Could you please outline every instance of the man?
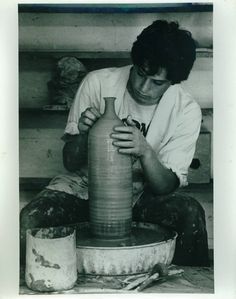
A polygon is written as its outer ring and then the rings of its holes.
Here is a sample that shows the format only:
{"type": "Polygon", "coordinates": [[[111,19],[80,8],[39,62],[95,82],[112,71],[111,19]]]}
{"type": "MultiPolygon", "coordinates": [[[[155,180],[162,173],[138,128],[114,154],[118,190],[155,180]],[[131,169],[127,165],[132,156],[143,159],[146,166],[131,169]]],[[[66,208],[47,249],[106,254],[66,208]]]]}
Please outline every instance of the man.
{"type": "Polygon", "coordinates": [[[65,167],[74,174],[57,176],[50,183],[31,203],[22,210],[21,217],[21,237],[24,244],[24,232],[26,228],[40,226],[54,226],[88,220],[87,169],[87,139],[89,130],[104,111],[104,102],[103,97],[110,96],[116,97],[115,106],[116,112],[123,121],[125,126],[116,127],[111,135],[114,144],[119,152],[126,155],[131,155],[133,160],[133,219],[137,221],[157,223],[177,231],[178,235],[173,263],[183,265],[208,266],[208,253],[207,236],[204,210],[197,201],[192,198],[173,193],[178,187],[186,186],[188,169],[193,157],[201,123],[201,111],[198,105],[179,83],[187,79],[196,57],[195,51],[196,47],[190,33],[180,29],[177,23],[158,20],[143,30],[133,45],[131,55],[133,65],[119,68],[111,68],[94,71],[88,74],[81,84],[71,108],[65,132],[64,139],[66,143],[63,150],[63,159],[65,167]]]}

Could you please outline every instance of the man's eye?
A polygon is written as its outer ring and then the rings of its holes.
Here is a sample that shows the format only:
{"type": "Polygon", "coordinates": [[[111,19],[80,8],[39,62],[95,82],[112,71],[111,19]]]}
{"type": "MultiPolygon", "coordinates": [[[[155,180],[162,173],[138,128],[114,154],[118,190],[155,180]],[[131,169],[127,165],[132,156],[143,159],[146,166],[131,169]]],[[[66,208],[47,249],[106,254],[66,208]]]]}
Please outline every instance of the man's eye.
{"type": "Polygon", "coordinates": [[[144,77],[146,75],[140,70],[137,71],[137,72],[139,76],[140,76],[144,77]]]}
{"type": "Polygon", "coordinates": [[[160,86],[164,84],[163,82],[154,80],[154,84],[160,86]]]}

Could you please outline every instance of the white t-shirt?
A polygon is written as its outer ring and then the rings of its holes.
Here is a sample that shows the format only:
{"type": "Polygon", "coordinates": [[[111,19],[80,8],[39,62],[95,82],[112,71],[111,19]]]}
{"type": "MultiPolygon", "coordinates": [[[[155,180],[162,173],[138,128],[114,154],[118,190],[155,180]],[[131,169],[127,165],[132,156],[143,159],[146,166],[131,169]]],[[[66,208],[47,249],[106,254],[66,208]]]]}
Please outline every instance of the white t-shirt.
{"type": "MultiPolygon", "coordinates": [[[[127,104],[128,102],[128,113],[132,118],[133,121],[138,129],[142,132],[144,136],[146,136],[151,122],[158,104],[152,105],[148,105],[146,106],[137,104],[137,103],[131,96],[128,91],[127,89],[124,96],[126,99],[127,104]]],[[[125,117],[121,119],[125,122],[125,120],[127,117],[126,115],[125,117]]]]}
{"type": "MultiPolygon", "coordinates": [[[[126,118],[129,114],[139,123],[141,130],[145,127],[147,141],[152,147],[156,153],[159,160],[164,166],[175,172],[180,181],[180,186],[187,186],[187,179],[188,169],[194,155],[196,143],[200,130],[201,122],[201,110],[199,106],[187,92],[182,88],[181,84],[171,85],[163,95],[158,105],[148,106],[140,106],[131,98],[126,88],[129,76],[131,65],[119,68],[109,68],[90,72],[84,79],[79,88],[69,114],[68,120],[65,132],[72,135],[79,134],[78,123],[81,113],[89,107],[94,106],[103,114],[105,106],[103,98],[111,96],[116,97],[115,108],[117,115],[122,119],[126,118]]],[[[138,159],[134,165],[134,171],[141,172],[138,159]]],[[[144,185],[140,185],[134,193],[141,194],[144,185]]],[[[80,193],[72,190],[71,194],[78,194],[80,193]]]]}

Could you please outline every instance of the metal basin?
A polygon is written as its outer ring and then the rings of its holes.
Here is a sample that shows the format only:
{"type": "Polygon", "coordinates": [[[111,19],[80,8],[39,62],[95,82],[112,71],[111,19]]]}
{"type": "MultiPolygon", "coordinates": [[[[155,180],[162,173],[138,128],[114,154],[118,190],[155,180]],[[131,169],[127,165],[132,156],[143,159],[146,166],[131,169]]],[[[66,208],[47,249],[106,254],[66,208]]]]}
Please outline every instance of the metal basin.
{"type": "Polygon", "coordinates": [[[168,265],[171,263],[174,255],[177,233],[166,229],[156,224],[144,223],[139,223],[133,222],[132,227],[132,232],[131,236],[125,239],[105,240],[94,239],[89,233],[89,223],[81,223],[77,225],[77,238],[76,242],[77,266],[78,273],[82,274],[101,275],[129,275],[149,272],[155,264],[160,263],[168,265]]]}

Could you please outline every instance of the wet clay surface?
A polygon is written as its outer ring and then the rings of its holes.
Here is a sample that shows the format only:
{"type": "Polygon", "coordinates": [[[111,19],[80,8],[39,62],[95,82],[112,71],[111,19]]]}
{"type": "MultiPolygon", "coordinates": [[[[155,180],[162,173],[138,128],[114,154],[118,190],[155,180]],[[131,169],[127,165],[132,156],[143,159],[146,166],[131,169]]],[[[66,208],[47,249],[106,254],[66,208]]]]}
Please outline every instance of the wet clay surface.
{"type": "Polygon", "coordinates": [[[105,247],[119,247],[136,246],[140,246],[165,241],[173,237],[173,233],[170,232],[162,228],[158,230],[147,228],[133,227],[131,233],[128,237],[120,239],[99,239],[95,238],[90,232],[89,227],[82,227],[77,231],[76,236],[76,242],[77,246],[105,247]]]}

